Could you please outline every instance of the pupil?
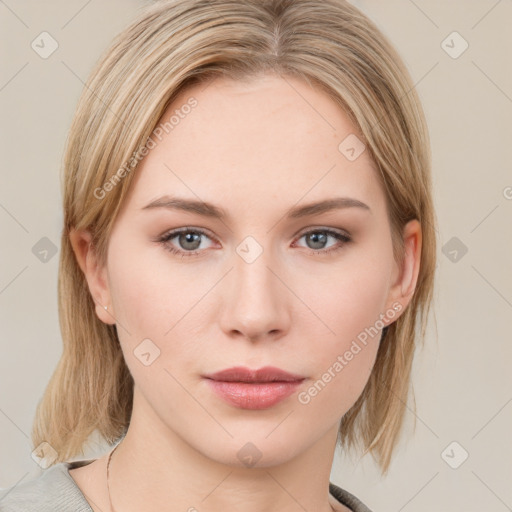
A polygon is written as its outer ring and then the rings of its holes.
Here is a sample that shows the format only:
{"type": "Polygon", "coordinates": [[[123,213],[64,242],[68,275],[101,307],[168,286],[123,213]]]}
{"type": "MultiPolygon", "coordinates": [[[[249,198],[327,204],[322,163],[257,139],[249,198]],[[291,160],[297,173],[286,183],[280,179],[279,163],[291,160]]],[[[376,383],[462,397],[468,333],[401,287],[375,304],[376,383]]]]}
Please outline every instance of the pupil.
{"type": "Polygon", "coordinates": [[[181,235],[181,239],[180,242],[184,240],[184,247],[190,249],[195,249],[197,248],[197,242],[199,239],[200,235],[196,233],[186,233],[188,234],[181,235]],[[196,244],[196,245],[192,247],[187,246],[190,242],[193,246],[195,242],[196,244]]]}
{"type": "Polygon", "coordinates": [[[323,233],[314,233],[310,235],[311,240],[312,238],[313,243],[320,243],[320,247],[313,247],[316,248],[322,248],[326,241],[326,235],[323,233]],[[320,242],[319,240],[320,238],[320,242]]]}

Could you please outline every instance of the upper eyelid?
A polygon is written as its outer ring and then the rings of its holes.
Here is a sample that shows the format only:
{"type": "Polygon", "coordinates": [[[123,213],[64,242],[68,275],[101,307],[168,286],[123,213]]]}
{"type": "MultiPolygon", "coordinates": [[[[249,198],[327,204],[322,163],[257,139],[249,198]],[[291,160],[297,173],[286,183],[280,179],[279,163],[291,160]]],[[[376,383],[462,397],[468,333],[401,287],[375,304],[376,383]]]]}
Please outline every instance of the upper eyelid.
{"type": "Polygon", "coordinates": [[[310,232],[324,231],[329,232],[335,232],[333,233],[349,236],[351,236],[347,230],[338,228],[328,227],[323,226],[325,227],[319,226],[321,227],[311,227],[305,228],[302,230],[297,234],[294,236],[302,236],[310,232]]]}
{"type": "MultiPolygon", "coordinates": [[[[184,232],[196,232],[207,236],[216,240],[217,239],[214,235],[210,235],[210,232],[204,228],[190,227],[184,227],[172,229],[163,233],[159,238],[165,238],[171,235],[177,235],[184,232]]],[[[343,229],[323,226],[314,226],[310,227],[304,228],[294,235],[294,237],[302,236],[311,232],[322,231],[332,232],[343,235],[351,236],[349,232],[343,229]]]]}

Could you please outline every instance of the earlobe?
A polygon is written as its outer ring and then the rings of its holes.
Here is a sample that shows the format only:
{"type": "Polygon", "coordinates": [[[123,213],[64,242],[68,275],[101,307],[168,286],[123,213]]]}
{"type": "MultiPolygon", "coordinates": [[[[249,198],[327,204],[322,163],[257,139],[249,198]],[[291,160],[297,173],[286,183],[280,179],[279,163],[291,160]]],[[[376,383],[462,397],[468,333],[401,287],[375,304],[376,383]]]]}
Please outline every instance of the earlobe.
{"type": "Polygon", "coordinates": [[[94,301],[96,314],[101,321],[107,324],[115,324],[114,314],[110,297],[110,291],[108,287],[106,276],[106,268],[99,265],[92,241],[92,237],[89,231],[83,230],[76,230],[72,228],[69,235],[71,244],[78,263],[87,281],[90,293],[94,301]]]}

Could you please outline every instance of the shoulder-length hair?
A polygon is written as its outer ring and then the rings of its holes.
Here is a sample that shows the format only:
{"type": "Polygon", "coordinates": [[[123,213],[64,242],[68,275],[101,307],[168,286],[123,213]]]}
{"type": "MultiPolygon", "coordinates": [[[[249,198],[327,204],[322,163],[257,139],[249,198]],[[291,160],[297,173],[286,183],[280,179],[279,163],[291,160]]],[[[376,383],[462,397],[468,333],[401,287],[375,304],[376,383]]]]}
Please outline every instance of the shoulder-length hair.
{"type": "Polygon", "coordinates": [[[57,453],[52,463],[64,461],[83,453],[83,445],[94,431],[110,444],[125,435],[132,413],[133,379],[123,359],[115,326],[105,324],[95,315],[95,304],[70,244],[70,229],[88,229],[100,261],[105,263],[110,232],[125,198],[138,163],[147,148],[159,120],[176,95],[189,86],[220,76],[242,81],[263,73],[300,78],[329,95],[358,128],[385,190],[395,260],[402,263],[404,255],[402,229],[409,220],[418,219],[422,229],[422,246],[418,281],[412,300],[401,316],[384,329],[373,370],[360,397],[341,420],[338,438],[341,447],[358,447],[373,456],[385,474],[401,432],[410,385],[411,368],[417,340],[424,340],[433,291],[436,260],[436,222],[431,191],[430,141],[423,111],[410,76],[399,55],[379,29],[361,12],[344,0],[165,0],[143,7],[134,22],[118,35],[93,70],[82,93],[70,130],[63,162],[62,178],[64,223],[62,232],[58,282],[60,326],[63,339],[63,352],[37,409],[31,436],[34,448],[47,441],[57,453]],[[422,332],[416,332],[417,319],[422,332]]]}

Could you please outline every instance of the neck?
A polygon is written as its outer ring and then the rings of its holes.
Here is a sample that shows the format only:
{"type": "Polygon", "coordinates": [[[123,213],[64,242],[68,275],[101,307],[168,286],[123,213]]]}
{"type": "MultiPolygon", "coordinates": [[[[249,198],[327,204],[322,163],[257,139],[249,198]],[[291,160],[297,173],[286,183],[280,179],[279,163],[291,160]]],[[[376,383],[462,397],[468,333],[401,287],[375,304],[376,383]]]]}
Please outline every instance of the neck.
{"type": "Polygon", "coordinates": [[[235,440],[212,420],[211,427],[211,455],[199,450],[162,422],[135,386],[133,410],[129,429],[113,455],[110,466],[110,490],[113,507],[118,512],[169,510],[170,503],[173,510],[184,510],[194,512],[198,510],[213,511],[242,509],[246,512],[293,512],[307,510],[331,512],[333,499],[327,492],[337,436],[337,423],[324,436],[292,458],[272,456],[272,444],[267,442],[261,451],[253,444],[235,440]],[[219,447],[222,457],[219,461],[219,447]]]}

